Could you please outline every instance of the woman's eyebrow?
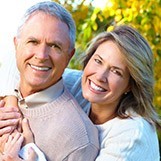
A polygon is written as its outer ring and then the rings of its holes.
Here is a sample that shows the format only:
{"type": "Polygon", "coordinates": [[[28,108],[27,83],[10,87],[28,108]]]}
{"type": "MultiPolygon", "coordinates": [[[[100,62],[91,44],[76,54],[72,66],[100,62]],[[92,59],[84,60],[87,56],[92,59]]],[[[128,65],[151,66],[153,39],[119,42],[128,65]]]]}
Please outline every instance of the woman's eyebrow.
{"type": "Polygon", "coordinates": [[[98,56],[102,61],[104,59],[99,55],[97,54],[94,56],[98,56]]]}

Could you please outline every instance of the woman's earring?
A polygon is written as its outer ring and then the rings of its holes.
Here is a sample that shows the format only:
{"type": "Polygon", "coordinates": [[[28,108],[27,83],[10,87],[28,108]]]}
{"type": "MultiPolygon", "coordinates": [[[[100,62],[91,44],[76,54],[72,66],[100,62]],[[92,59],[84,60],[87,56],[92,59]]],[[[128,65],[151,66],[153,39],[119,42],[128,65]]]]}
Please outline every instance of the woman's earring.
{"type": "Polygon", "coordinates": [[[124,95],[127,95],[127,92],[125,92],[124,95]]]}

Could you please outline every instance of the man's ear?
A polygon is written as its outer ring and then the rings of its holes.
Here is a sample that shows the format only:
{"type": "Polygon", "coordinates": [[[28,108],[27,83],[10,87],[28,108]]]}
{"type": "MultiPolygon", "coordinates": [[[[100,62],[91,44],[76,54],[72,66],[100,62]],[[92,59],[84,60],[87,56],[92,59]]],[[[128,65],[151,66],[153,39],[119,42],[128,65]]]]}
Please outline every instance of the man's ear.
{"type": "Polygon", "coordinates": [[[69,59],[71,59],[73,56],[75,52],[75,48],[73,48],[70,53],[69,55],[69,59]]]}
{"type": "Polygon", "coordinates": [[[15,51],[17,48],[18,42],[17,37],[14,37],[13,40],[15,51]]]}

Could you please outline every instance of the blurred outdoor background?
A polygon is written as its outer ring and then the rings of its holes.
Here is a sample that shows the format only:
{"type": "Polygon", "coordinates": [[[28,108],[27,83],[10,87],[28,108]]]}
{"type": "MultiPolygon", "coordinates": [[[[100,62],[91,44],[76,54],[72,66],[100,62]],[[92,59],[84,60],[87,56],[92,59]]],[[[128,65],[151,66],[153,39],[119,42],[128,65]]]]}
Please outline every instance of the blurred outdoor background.
{"type": "MultiPolygon", "coordinates": [[[[161,117],[161,0],[54,0],[62,5],[71,12],[76,23],[77,32],[76,45],[76,53],[69,66],[72,68],[81,69],[81,63],[80,58],[83,54],[87,46],[89,41],[99,33],[103,31],[108,31],[112,30],[114,26],[122,24],[128,24],[136,28],[148,41],[153,51],[154,55],[154,62],[155,84],[155,93],[154,104],[161,117]]],[[[0,47],[7,48],[2,52],[0,51],[0,69],[4,63],[7,56],[8,44],[12,43],[12,40],[6,42],[2,47],[0,42],[0,47]]],[[[9,21],[12,19],[5,18],[5,14],[10,11],[7,10],[2,16],[5,21],[9,21]]],[[[161,131],[158,131],[158,135],[160,140],[160,146],[161,144],[161,131]]],[[[28,0],[23,0],[24,4],[28,2],[28,0]]],[[[1,42],[5,42],[1,38],[1,34],[0,37],[1,42]]],[[[17,0],[12,2],[15,3],[19,1],[17,0]]],[[[8,57],[6,62],[8,63],[9,57],[8,57]]],[[[17,12],[17,8],[16,8],[14,12],[17,12]]],[[[7,34],[7,32],[3,32],[3,34],[7,34]]],[[[15,5],[21,7],[21,6],[17,4],[15,5]]],[[[11,37],[11,33],[9,36],[11,37]]]]}

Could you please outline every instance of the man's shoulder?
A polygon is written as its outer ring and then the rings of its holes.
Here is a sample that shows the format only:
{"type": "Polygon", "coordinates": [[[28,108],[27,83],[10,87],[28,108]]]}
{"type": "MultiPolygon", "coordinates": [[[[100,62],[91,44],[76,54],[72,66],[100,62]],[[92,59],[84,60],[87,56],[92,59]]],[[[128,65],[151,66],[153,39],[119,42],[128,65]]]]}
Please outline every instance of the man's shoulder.
{"type": "Polygon", "coordinates": [[[66,113],[70,116],[72,115],[73,116],[70,120],[70,121],[75,119],[76,120],[78,121],[79,120],[84,123],[82,124],[81,122],[80,125],[84,125],[83,126],[87,124],[88,122],[90,127],[91,126],[94,127],[94,126],[88,116],[83,110],[79,104],[78,103],[74,96],[71,94],[67,88],[65,88],[63,93],[59,99],[63,100],[60,102],[62,103],[63,101],[63,106],[65,105],[67,107],[65,111],[66,111],[66,113]]]}
{"type": "Polygon", "coordinates": [[[61,125],[65,127],[65,128],[60,129],[63,131],[60,133],[64,133],[67,135],[65,136],[70,136],[71,140],[75,141],[71,144],[76,146],[80,146],[87,145],[85,146],[91,145],[89,144],[96,146],[94,147],[98,147],[98,131],[85,112],[84,112],[75,99],[68,91],[69,90],[65,89],[64,92],[61,97],[63,97],[63,104],[61,100],[62,106],[61,114],[62,118],[61,125]]]}

